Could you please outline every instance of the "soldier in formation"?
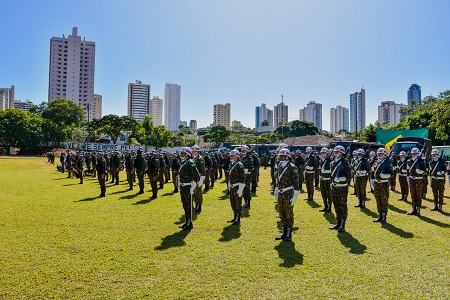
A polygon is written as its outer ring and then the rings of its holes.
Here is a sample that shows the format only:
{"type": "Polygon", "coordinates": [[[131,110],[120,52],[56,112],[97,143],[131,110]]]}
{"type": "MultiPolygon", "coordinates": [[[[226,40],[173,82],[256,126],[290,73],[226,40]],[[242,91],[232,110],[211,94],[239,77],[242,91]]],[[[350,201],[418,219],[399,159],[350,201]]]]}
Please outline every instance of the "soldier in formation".
{"type": "Polygon", "coordinates": [[[321,212],[331,212],[332,203],[331,196],[331,173],[330,164],[331,166],[330,152],[328,148],[325,147],[321,149],[320,154],[319,164],[320,168],[320,189],[324,205],[324,208],[319,211],[321,212]]]}
{"type": "Polygon", "coordinates": [[[181,165],[180,159],[176,152],[173,152],[172,154],[171,163],[172,177],[174,188],[174,189],[173,193],[177,193],[179,192],[178,187],[177,177],[179,169],[180,169],[181,165]]]}
{"type": "Polygon", "coordinates": [[[205,162],[203,158],[200,154],[201,149],[198,145],[194,145],[191,149],[194,163],[195,163],[200,178],[198,183],[194,191],[193,198],[193,200],[195,203],[194,213],[199,214],[200,212],[201,214],[203,201],[202,186],[205,179],[205,162]]]}
{"type": "Polygon", "coordinates": [[[402,150],[399,154],[399,158],[400,158],[397,162],[397,169],[398,179],[400,186],[401,196],[398,200],[406,202],[408,197],[409,192],[408,179],[408,172],[407,165],[406,152],[402,150]]]}
{"type": "Polygon", "coordinates": [[[380,147],[377,151],[377,159],[373,165],[374,183],[374,194],[377,204],[377,208],[379,216],[372,222],[377,222],[386,223],[386,218],[388,210],[389,190],[389,180],[392,175],[392,161],[387,157],[388,153],[386,149],[380,147]]]}
{"type": "Polygon", "coordinates": [[[235,225],[239,225],[242,209],[242,198],[243,192],[245,185],[245,174],[244,165],[239,160],[241,153],[237,150],[232,150],[229,156],[230,156],[229,182],[228,184],[229,188],[228,188],[230,196],[230,202],[231,206],[234,216],[229,222],[235,225]]]}
{"type": "Polygon", "coordinates": [[[358,199],[358,203],[355,207],[365,208],[366,194],[367,185],[368,177],[368,169],[369,165],[367,160],[365,157],[365,153],[364,149],[357,149],[357,158],[355,161],[353,171],[354,169],[354,178],[355,192],[358,199]]]}
{"type": "Polygon", "coordinates": [[[308,196],[305,200],[312,201],[313,201],[314,191],[314,186],[315,170],[318,166],[317,161],[314,155],[311,147],[307,147],[305,153],[306,151],[305,166],[305,180],[308,196]]]}
{"type": "Polygon", "coordinates": [[[101,191],[99,197],[105,197],[106,195],[106,171],[107,173],[106,166],[106,161],[103,157],[104,154],[103,151],[100,151],[96,160],[96,164],[97,176],[101,191]]]}
{"type": "Polygon", "coordinates": [[[440,152],[436,149],[431,152],[432,156],[432,160],[430,162],[430,177],[431,183],[430,183],[433,194],[433,198],[434,206],[430,211],[437,211],[442,212],[443,201],[444,197],[445,183],[445,178],[446,168],[445,163],[441,157],[440,152]]]}
{"type": "Polygon", "coordinates": [[[250,208],[251,202],[251,194],[250,189],[252,174],[253,165],[253,161],[252,156],[248,154],[249,147],[243,145],[242,149],[241,162],[242,162],[244,166],[245,176],[245,187],[243,191],[243,196],[245,201],[244,208],[250,208]]]}
{"type": "Polygon", "coordinates": [[[422,201],[422,195],[423,177],[426,170],[425,163],[420,156],[420,152],[418,148],[414,148],[410,151],[412,156],[407,162],[407,166],[409,178],[409,183],[412,205],[412,210],[407,215],[415,215],[420,216],[420,212],[422,201]]]}

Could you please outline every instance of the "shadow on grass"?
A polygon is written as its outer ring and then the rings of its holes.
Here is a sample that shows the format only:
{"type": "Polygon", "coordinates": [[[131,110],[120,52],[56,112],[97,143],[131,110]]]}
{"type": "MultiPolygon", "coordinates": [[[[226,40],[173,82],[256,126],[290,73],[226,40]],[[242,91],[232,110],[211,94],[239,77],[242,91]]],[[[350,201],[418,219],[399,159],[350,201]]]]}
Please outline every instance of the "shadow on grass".
{"type": "Polygon", "coordinates": [[[425,216],[419,216],[418,218],[426,222],[443,228],[447,228],[450,227],[450,224],[443,223],[439,221],[435,220],[432,219],[425,216]]]}
{"type": "Polygon", "coordinates": [[[111,193],[111,195],[114,194],[119,194],[128,192],[128,188],[127,190],[124,190],[111,193]]]}
{"type": "Polygon", "coordinates": [[[176,193],[169,192],[167,193],[165,193],[161,195],[162,197],[167,196],[171,196],[175,194],[176,193]]]}
{"type": "Polygon", "coordinates": [[[240,227],[239,225],[231,225],[224,227],[224,228],[222,232],[222,236],[219,240],[219,242],[226,242],[230,241],[234,239],[238,239],[241,236],[240,227]]]}
{"type": "Polygon", "coordinates": [[[171,235],[167,236],[162,239],[161,245],[155,247],[155,250],[160,250],[158,251],[166,250],[173,247],[180,247],[185,245],[186,244],[184,240],[186,238],[190,231],[188,230],[182,230],[180,231],[175,233],[171,235]]]}
{"type": "Polygon", "coordinates": [[[186,220],[185,217],[185,215],[181,215],[179,221],[178,221],[173,224],[179,225],[184,224],[186,220]]]}
{"type": "Polygon", "coordinates": [[[306,201],[308,205],[312,208],[317,208],[321,207],[319,204],[314,201],[306,201]]]}
{"type": "Polygon", "coordinates": [[[337,235],[342,245],[343,245],[348,248],[350,248],[350,253],[355,254],[364,254],[367,249],[367,247],[366,246],[362,244],[349,233],[347,232],[342,232],[337,235]]]}
{"type": "Polygon", "coordinates": [[[132,199],[138,196],[140,194],[133,194],[129,195],[120,197],[120,199],[132,199]]]}
{"type": "Polygon", "coordinates": [[[331,224],[336,224],[336,219],[335,215],[331,212],[329,213],[323,213],[323,215],[327,221],[331,224]]]}
{"type": "Polygon", "coordinates": [[[218,198],[220,200],[225,200],[229,199],[229,195],[223,195],[218,198]]]}
{"type": "Polygon", "coordinates": [[[390,204],[388,204],[389,211],[390,210],[401,214],[405,214],[408,212],[405,210],[403,210],[396,207],[390,204]]]}
{"type": "Polygon", "coordinates": [[[414,234],[409,232],[406,232],[400,228],[394,226],[394,225],[387,223],[383,224],[381,224],[383,228],[403,238],[413,238],[414,234]]]}
{"type": "Polygon", "coordinates": [[[303,256],[300,252],[295,249],[295,243],[293,242],[285,242],[283,241],[278,245],[273,248],[278,251],[278,255],[283,261],[279,266],[281,267],[290,268],[294,267],[296,265],[302,265],[303,263],[303,256]]]}
{"type": "Polygon", "coordinates": [[[132,204],[135,205],[140,205],[150,203],[150,202],[155,199],[153,199],[147,198],[149,199],[144,199],[136,202],[132,204]]]}
{"type": "Polygon", "coordinates": [[[64,184],[61,186],[71,186],[78,185],[78,183],[73,183],[69,184],[64,184]]]}
{"type": "Polygon", "coordinates": [[[367,215],[371,217],[375,218],[379,216],[378,213],[373,212],[367,208],[361,208],[360,210],[367,215]]]}
{"type": "Polygon", "coordinates": [[[243,208],[245,209],[242,209],[241,216],[241,218],[246,218],[250,217],[249,211],[251,211],[247,208],[243,208]]]}
{"type": "Polygon", "coordinates": [[[450,213],[449,212],[445,212],[444,211],[440,212],[441,214],[446,216],[450,216],[450,213]]]}
{"type": "Polygon", "coordinates": [[[88,198],[87,198],[75,201],[73,202],[84,202],[96,200],[96,199],[100,197],[90,197],[88,198]]]}

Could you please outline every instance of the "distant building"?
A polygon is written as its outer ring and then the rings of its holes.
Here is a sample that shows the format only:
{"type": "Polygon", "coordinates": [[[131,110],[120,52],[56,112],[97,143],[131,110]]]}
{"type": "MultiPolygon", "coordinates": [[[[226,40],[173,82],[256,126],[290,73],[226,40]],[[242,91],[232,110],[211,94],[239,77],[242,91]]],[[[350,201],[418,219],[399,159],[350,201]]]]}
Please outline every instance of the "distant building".
{"type": "Polygon", "coordinates": [[[335,108],[331,108],[330,111],[330,132],[333,133],[339,133],[342,129],[349,133],[349,109],[339,105],[335,108]]]}
{"type": "Polygon", "coordinates": [[[223,105],[221,104],[215,104],[214,107],[214,119],[213,124],[216,125],[222,125],[228,129],[230,129],[230,121],[231,121],[230,117],[230,113],[231,107],[230,103],[227,103],[223,105]]]}
{"type": "Polygon", "coordinates": [[[400,109],[408,106],[403,104],[398,104],[393,101],[383,101],[385,102],[381,102],[381,104],[378,108],[378,121],[381,123],[385,123],[389,125],[395,125],[399,123],[402,116],[400,112],[400,109]]]}
{"type": "Polygon", "coordinates": [[[241,121],[235,120],[233,120],[232,123],[232,127],[238,126],[242,126],[242,125],[241,121]]]}
{"type": "Polygon", "coordinates": [[[50,54],[49,85],[48,98],[49,102],[58,98],[64,98],[72,100],[82,106],[84,110],[86,119],[88,116],[87,109],[90,108],[90,115],[93,115],[94,87],[95,63],[95,42],[87,41],[76,34],[78,33],[78,27],[73,27],[72,34],[67,37],[52,37],[50,41],[50,54]]]}
{"type": "Polygon", "coordinates": [[[306,121],[306,113],[305,108],[301,108],[299,111],[299,121],[306,121]]]}
{"type": "Polygon", "coordinates": [[[409,107],[413,102],[416,105],[418,105],[420,100],[421,100],[421,87],[417,84],[412,84],[408,90],[407,93],[407,103],[409,107]]]}
{"type": "Polygon", "coordinates": [[[140,80],[136,80],[135,83],[128,83],[128,116],[133,117],[136,121],[141,122],[144,118],[145,115],[150,114],[150,90],[151,88],[149,84],[143,84],[140,80]]]}
{"type": "Polygon", "coordinates": [[[179,126],[187,127],[188,124],[187,121],[180,121],[180,125],[179,126]]]}
{"type": "Polygon", "coordinates": [[[14,100],[14,108],[18,108],[20,109],[28,112],[33,105],[33,104],[29,99],[25,99],[27,100],[23,102],[20,100],[14,100]]]}
{"type": "Polygon", "coordinates": [[[284,104],[283,99],[282,102],[278,104],[278,105],[274,107],[274,122],[273,126],[276,127],[288,122],[288,106],[284,104]]]}
{"type": "Polygon", "coordinates": [[[180,123],[180,115],[181,93],[181,86],[177,84],[170,83],[166,83],[165,87],[164,108],[164,126],[169,130],[178,130],[180,123]]]}
{"type": "Polygon", "coordinates": [[[299,110],[299,120],[302,121],[307,121],[312,123],[316,126],[321,130],[322,128],[322,104],[318,103],[314,101],[310,101],[305,108],[299,110]]]}
{"type": "Polygon", "coordinates": [[[15,100],[14,96],[15,90],[15,86],[13,85],[12,84],[11,88],[0,88],[0,110],[3,110],[7,108],[14,108],[14,100],[15,100]]]}
{"type": "Polygon", "coordinates": [[[366,126],[366,122],[365,101],[366,103],[365,94],[365,89],[361,88],[361,91],[350,94],[350,133],[357,131],[361,132],[366,126]]]}
{"type": "Polygon", "coordinates": [[[255,128],[261,127],[262,123],[267,120],[268,126],[273,126],[273,111],[269,109],[267,109],[266,104],[262,103],[261,106],[256,106],[255,109],[255,128]]]}
{"type": "Polygon", "coordinates": [[[190,130],[193,131],[197,131],[197,121],[195,120],[190,120],[189,125],[190,130]]]}
{"type": "Polygon", "coordinates": [[[150,101],[150,105],[149,116],[152,118],[154,126],[162,126],[163,124],[163,99],[160,99],[159,96],[154,96],[150,101]]]}
{"type": "Polygon", "coordinates": [[[92,113],[93,111],[93,115],[89,117],[91,118],[100,119],[102,118],[102,95],[98,94],[94,94],[93,108],[92,113]]]}

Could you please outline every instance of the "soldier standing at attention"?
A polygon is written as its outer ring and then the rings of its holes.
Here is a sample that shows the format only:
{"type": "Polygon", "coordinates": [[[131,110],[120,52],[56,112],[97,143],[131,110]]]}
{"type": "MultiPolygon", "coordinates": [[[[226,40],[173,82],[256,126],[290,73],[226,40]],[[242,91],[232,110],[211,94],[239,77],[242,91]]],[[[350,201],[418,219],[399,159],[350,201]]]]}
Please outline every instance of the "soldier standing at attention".
{"type": "Polygon", "coordinates": [[[423,175],[426,169],[423,161],[420,156],[420,152],[418,148],[412,148],[411,153],[412,157],[407,161],[407,165],[410,182],[410,191],[412,203],[412,211],[407,214],[410,215],[415,215],[420,216],[420,211],[422,200],[422,195],[423,175]]]}
{"type": "Polygon", "coordinates": [[[181,150],[181,165],[178,176],[179,187],[181,199],[185,215],[185,223],[179,227],[184,230],[188,230],[193,229],[192,218],[192,197],[193,193],[198,181],[200,180],[200,176],[194,162],[191,158],[192,157],[192,153],[191,149],[187,147],[183,147],[181,150]]]}
{"type": "Polygon", "coordinates": [[[305,161],[300,150],[297,150],[295,156],[295,165],[297,166],[299,174],[299,182],[300,190],[302,193],[304,192],[302,186],[303,186],[304,178],[305,165],[305,161]]]}
{"type": "Polygon", "coordinates": [[[205,177],[204,184],[205,182],[205,187],[204,192],[209,191],[210,185],[210,174],[212,167],[212,163],[211,159],[206,150],[202,151],[202,153],[205,165],[205,177]]]}
{"type": "Polygon", "coordinates": [[[305,200],[312,201],[313,201],[314,191],[314,185],[315,169],[317,166],[317,161],[314,156],[312,152],[312,148],[307,146],[306,150],[305,175],[305,180],[308,196],[305,200]]]}
{"type": "Polygon", "coordinates": [[[434,208],[430,211],[437,211],[442,212],[443,200],[444,196],[445,184],[445,177],[446,169],[445,162],[442,160],[440,152],[435,148],[431,153],[433,158],[430,162],[430,177],[431,183],[430,183],[433,194],[434,204],[434,208]]]}
{"type": "Polygon", "coordinates": [[[143,154],[143,150],[141,146],[137,151],[137,153],[136,157],[134,161],[134,165],[138,179],[138,183],[140,190],[137,194],[143,194],[144,192],[144,178],[146,167],[145,158],[144,160],[143,154]]]}
{"type": "Polygon", "coordinates": [[[379,215],[377,219],[373,220],[373,222],[377,222],[386,223],[386,216],[388,211],[389,189],[389,179],[392,174],[392,161],[387,157],[389,152],[384,148],[379,148],[377,151],[377,159],[373,165],[374,171],[374,194],[377,204],[377,208],[379,215]]]}
{"type": "Polygon", "coordinates": [[[319,166],[320,161],[319,152],[318,154],[317,150],[314,150],[313,154],[316,161],[316,166],[314,170],[315,171],[314,176],[315,174],[314,182],[314,186],[315,188],[319,188],[320,180],[320,164],[319,166]]]}
{"type": "Polygon", "coordinates": [[[428,174],[430,170],[429,164],[429,160],[426,158],[425,153],[422,153],[422,160],[424,163],[425,168],[425,172],[423,175],[422,195],[422,199],[426,199],[427,190],[428,184],[428,174]]]}
{"type": "Polygon", "coordinates": [[[171,178],[170,173],[171,163],[171,159],[166,151],[165,153],[164,151],[163,156],[165,163],[166,168],[165,169],[165,176],[164,174],[165,180],[166,185],[171,178]]]}
{"type": "Polygon", "coordinates": [[[79,184],[83,184],[83,180],[84,162],[84,158],[82,153],[79,153],[77,156],[75,163],[75,167],[80,179],[80,180],[79,184]]]}
{"type": "Polygon", "coordinates": [[[244,166],[239,160],[240,154],[238,150],[232,150],[230,154],[230,160],[229,183],[226,184],[229,185],[230,203],[234,214],[234,218],[228,222],[232,223],[234,225],[240,225],[240,218],[242,210],[242,198],[243,192],[245,185],[245,175],[244,166]]]}
{"type": "Polygon", "coordinates": [[[173,193],[178,193],[178,185],[177,178],[178,172],[181,166],[180,158],[178,157],[177,153],[173,152],[172,155],[171,164],[172,176],[172,180],[174,185],[174,189],[173,193]]]}
{"type": "Polygon", "coordinates": [[[390,159],[392,163],[392,175],[389,180],[390,180],[390,187],[391,191],[396,191],[397,166],[397,160],[395,156],[395,152],[393,151],[392,150],[390,157],[390,159]]]}
{"type": "Polygon", "coordinates": [[[370,156],[369,161],[369,177],[370,189],[369,193],[373,193],[373,185],[374,181],[373,176],[373,168],[372,168],[374,163],[376,159],[376,153],[373,151],[371,151],[369,155],[370,156]]]}
{"type": "Polygon", "coordinates": [[[252,149],[249,152],[249,155],[251,155],[253,163],[252,171],[251,186],[251,191],[252,193],[256,193],[258,179],[259,167],[260,167],[259,158],[252,149]]]}
{"type": "Polygon", "coordinates": [[[119,152],[117,151],[115,151],[111,159],[111,167],[110,167],[112,175],[111,177],[112,177],[111,183],[114,183],[115,181],[115,185],[119,185],[119,173],[120,163],[119,152]]]}
{"type": "Polygon", "coordinates": [[[159,183],[159,189],[163,189],[164,187],[165,180],[164,176],[166,167],[165,161],[163,157],[161,152],[155,152],[155,157],[158,159],[159,163],[158,179],[159,183]]]}
{"type": "Polygon", "coordinates": [[[210,177],[210,187],[212,188],[214,187],[215,179],[216,181],[215,174],[215,170],[217,166],[217,162],[215,158],[213,153],[212,153],[209,155],[211,160],[211,165],[209,169],[210,177]]]}
{"type": "Polygon", "coordinates": [[[194,145],[191,149],[192,154],[193,156],[193,160],[196,166],[200,176],[200,179],[194,191],[193,198],[193,200],[195,203],[194,213],[199,214],[202,210],[203,197],[202,194],[202,187],[205,177],[205,162],[203,158],[199,153],[201,149],[198,145],[194,145]]]}
{"type": "Polygon", "coordinates": [[[92,172],[92,177],[96,178],[96,170],[97,156],[96,152],[92,152],[91,156],[92,172]]]}
{"type": "Polygon", "coordinates": [[[64,152],[65,151],[61,151],[60,156],[60,163],[62,168],[61,172],[64,173],[65,171],[65,158],[66,156],[64,152]]]}
{"type": "Polygon", "coordinates": [[[355,182],[356,172],[355,168],[358,161],[358,151],[356,150],[355,149],[352,153],[351,163],[350,161],[352,172],[352,176],[354,191],[351,195],[357,195],[356,192],[356,187],[355,182]]]}
{"type": "Polygon", "coordinates": [[[129,185],[129,191],[133,190],[133,183],[134,165],[134,160],[132,156],[131,155],[130,151],[127,151],[125,154],[125,166],[127,178],[127,181],[129,185]]]}
{"type": "Polygon", "coordinates": [[[406,157],[406,153],[405,151],[401,151],[399,155],[400,159],[397,163],[397,167],[398,179],[400,186],[402,196],[397,200],[403,201],[407,201],[408,193],[409,193],[408,178],[407,162],[406,157]]]}
{"type": "Polygon", "coordinates": [[[247,146],[243,146],[241,150],[242,151],[241,160],[242,164],[244,165],[245,177],[245,186],[243,191],[243,195],[245,202],[243,208],[250,208],[251,197],[250,188],[252,175],[253,161],[251,155],[248,154],[249,147],[247,146]]]}
{"type": "Polygon", "coordinates": [[[348,185],[351,179],[351,169],[349,161],[344,157],[346,151],[344,147],[339,145],[334,148],[334,159],[331,163],[331,182],[332,180],[331,197],[335,208],[337,223],[329,229],[336,229],[340,232],[345,232],[345,224],[348,214],[347,200],[348,194],[348,185]]]}
{"type": "Polygon", "coordinates": [[[298,170],[296,166],[288,161],[291,156],[289,149],[281,149],[278,154],[279,160],[279,166],[277,169],[277,187],[274,193],[279,207],[279,214],[282,224],[282,234],[274,238],[277,240],[292,241],[292,229],[294,222],[294,216],[293,207],[300,193],[299,188],[298,170]]]}
{"type": "Polygon", "coordinates": [[[356,195],[359,201],[359,203],[355,207],[365,208],[366,194],[367,183],[368,177],[368,162],[365,156],[365,152],[362,148],[357,150],[357,159],[354,166],[354,183],[356,195]]]}
{"type": "Polygon", "coordinates": [[[275,151],[272,150],[271,152],[270,165],[270,170],[272,182],[271,183],[272,187],[272,191],[273,191],[276,185],[275,165],[276,163],[276,155],[275,151]]]}
{"type": "Polygon", "coordinates": [[[230,162],[230,154],[229,150],[224,154],[223,163],[223,170],[225,174],[225,179],[227,188],[226,189],[224,192],[225,194],[229,194],[228,183],[229,185],[229,180],[230,162]]]}
{"type": "Polygon", "coordinates": [[[106,169],[106,162],[104,158],[103,157],[103,151],[99,151],[101,152],[98,152],[98,156],[96,161],[96,165],[95,167],[97,172],[97,176],[101,191],[99,197],[105,197],[106,193],[106,180],[105,178],[107,170],[106,169]]]}
{"type": "Polygon", "coordinates": [[[331,183],[330,179],[331,175],[331,170],[330,168],[331,160],[329,156],[329,149],[325,147],[321,149],[320,154],[319,164],[320,168],[320,189],[324,205],[324,209],[318,210],[321,212],[331,212],[332,203],[331,196],[331,183]]]}
{"type": "Polygon", "coordinates": [[[162,173],[160,173],[160,161],[157,157],[157,155],[156,151],[152,151],[150,155],[150,157],[148,161],[148,166],[147,173],[149,177],[152,191],[152,195],[150,199],[155,199],[157,198],[158,188],[158,179],[162,173]]]}

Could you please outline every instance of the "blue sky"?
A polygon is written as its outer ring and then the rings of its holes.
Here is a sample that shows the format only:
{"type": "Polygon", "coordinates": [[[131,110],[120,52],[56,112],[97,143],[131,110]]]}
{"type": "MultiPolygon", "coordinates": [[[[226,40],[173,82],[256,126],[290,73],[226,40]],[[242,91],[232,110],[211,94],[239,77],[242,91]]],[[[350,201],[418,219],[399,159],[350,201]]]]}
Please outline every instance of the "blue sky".
{"type": "Polygon", "coordinates": [[[414,82],[422,86],[422,97],[450,89],[450,38],[450,1],[383,0],[371,1],[358,0],[270,1],[266,0],[220,1],[209,0],[137,1],[89,0],[67,1],[4,0],[1,5],[0,34],[2,40],[0,50],[0,87],[16,86],[16,99],[29,99],[36,104],[47,100],[50,37],[68,35],[74,26],[78,27],[78,34],[96,43],[96,65],[95,92],[103,95],[103,114],[125,115],[127,107],[127,84],[138,79],[151,85],[151,96],[164,97],[164,83],[176,83],[181,85],[181,120],[197,119],[199,126],[206,126],[213,122],[213,104],[231,102],[231,119],[241,121],[245,126],[254,127],[254,107],[265,102],[270,109],[281,101],[281,93],[289,109],[289,119],[298,119],[298,111],[310,101],[323,103],[323,129],[329,130],[330,108],[340,105],[349,108],[349,94],[360,90],[362,85],[366,90],[366,113],[367,125],[377,120],[377,107],[381,101],[393,100],[399,103],[406,103],[407,88],[414,82]]]}

